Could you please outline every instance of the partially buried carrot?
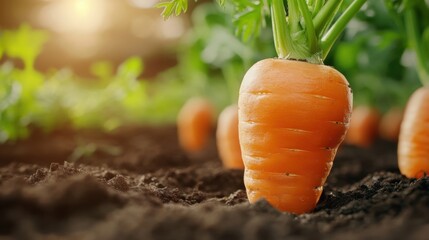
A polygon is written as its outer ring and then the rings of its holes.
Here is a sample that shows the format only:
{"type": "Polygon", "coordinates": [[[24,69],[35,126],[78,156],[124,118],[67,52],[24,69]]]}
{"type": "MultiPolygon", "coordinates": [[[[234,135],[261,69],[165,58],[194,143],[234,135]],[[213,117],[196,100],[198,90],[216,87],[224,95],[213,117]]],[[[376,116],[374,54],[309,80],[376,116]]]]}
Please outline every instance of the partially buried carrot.
{"type": "Polygon", "coordinates": [[[401,126],[398,148],[398,163],[401,173],[410,178],[418,178],[429,174],[429,87],[422,87],[413,94],[408,103],[405,112],[403,122],[401,126]]]}
{"type": "Polygon", "coordinates": [[[241,152],[238,134],[238,112],[237,105],[231,105],[223,110],[218,119],[218,123],[216,135],[217,145],[218,151],[223,164],[227,168],[244,169],[243,161],[241,156],[241,152]]]}
{"type": "Polygon", "coordinates": [[[388,5],[392,11],[397,13],[398,20],[402,21],[402,26],[405,26],[409,49],[414,51],[417,60],[415,65],[418,73],[419,79],[424,86],[413,93],[407,104],[400,132],[398,144],[398,165],[401,173],[410,178],[419,178],[429,174],[429,52],[428,43],[429,35],[427,34],[429,29],[429,6],[425,0],[416,0],[414,1],[393,1],[388,5]]]}
{"type": "Polygon", "coordinates": [[[212,128],[214,111],[212,106],[210,102],[203,98],[195,97],[188,100],[182,108],[179,113],[177,121],[178,132],[179,142],[185,151],[190,152],[197,152],[203,149],[207,142],[211,132],[212,128]]]}
{"type": "Polygon", "coordinates": [[[375,139],[378,135],[378,128],[380,119],[380,115],[377,109],[372,107],[364,106],[357,106],[353,111],[352,117],[350,122],[350,126],[345,140],[346,143],[362,147],[369,147],[373,143],[375,139]]]}
{"type": "Polygon", "coordinates": [[[389,141],[396,142],[398,141],[399,134],[404,112],[403,108],[395,107],[393,108],[392,108],[383,115],[380,121],[379,128],[379,134],[381,138],[389,141]]]}
{"type": "Polygon", "coordinates": [[[254,202],[261,198],[265,198],[274,206],[281,210],[296,213],[302,213],[310,211],[314,208],[322,192],[324,183],[331,169],[335,154],[339,145],[342,141],[346,132],[351,111],[351,91],[344,76],[331,67],[295,61],[276,59],[267,59],[259,62],[250,69],[245,76],[240,90],[239,105],[239,112],[240,120],[239,124],[241,145],[246,168],[244,179],[247,190],[249,201],[254,202]]]}

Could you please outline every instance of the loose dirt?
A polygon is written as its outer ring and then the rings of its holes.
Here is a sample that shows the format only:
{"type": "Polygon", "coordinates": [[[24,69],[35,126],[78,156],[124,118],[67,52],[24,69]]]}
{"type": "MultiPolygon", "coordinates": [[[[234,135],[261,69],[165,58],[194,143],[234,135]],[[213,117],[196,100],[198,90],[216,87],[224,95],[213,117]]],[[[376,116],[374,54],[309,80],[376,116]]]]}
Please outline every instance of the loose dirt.
{"type": "Polygon", "coordinates": [[[427,239],[429,235],[429,177],[417,180],[404,178],[397,170],[395,144],[379,141],[372,148],[364,149],[346,145],[341,147],[317,208],[311,213],[297,216],[276,211],[265,200],[253,205],[248,204],[242,179],[244,173],[239,170],[227,170],[222,168],[212,139],[210,146],[201,154],[190,156],[183,152],[177,144],[175,127],[140,128],[130,127],[106,134],[95,131],[63,131],[50,134],[37,133],[28,140],[0,145],[0,237],[26,239],[249,239],[284,239],[292,237],[296,239],[427,239]]]}

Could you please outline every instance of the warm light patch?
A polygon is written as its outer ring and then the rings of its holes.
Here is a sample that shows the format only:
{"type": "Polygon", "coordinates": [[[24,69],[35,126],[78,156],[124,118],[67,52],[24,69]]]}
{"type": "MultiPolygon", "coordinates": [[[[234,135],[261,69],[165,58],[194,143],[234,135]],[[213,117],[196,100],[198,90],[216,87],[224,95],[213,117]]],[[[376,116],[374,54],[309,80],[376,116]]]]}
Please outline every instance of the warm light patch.
{"type": "Polygon", "coordinates": [[[109,1],[101,0],[60,0],[51,2],[46,7],[42,8],[39,14],[39,18],[42,24],[51,29],[57,32],[79,34],[91,34],[103,31],[106,27],[107,20],[106,13],[109,1]]]}
{"type": "Polygon", "coordinates": [[[159,0],[129,0],[130,4],[136,7],[141,8],[153,8],[158,1],[159,0]]]}
{"type": "Polygon", "coordinates": [[[84,0],[74,0],[74,5],[76,12],[77,13],[82,16],[87,15],[89,12],[91,5],[90,7],[90,2],[92,1],[84,0]]]}

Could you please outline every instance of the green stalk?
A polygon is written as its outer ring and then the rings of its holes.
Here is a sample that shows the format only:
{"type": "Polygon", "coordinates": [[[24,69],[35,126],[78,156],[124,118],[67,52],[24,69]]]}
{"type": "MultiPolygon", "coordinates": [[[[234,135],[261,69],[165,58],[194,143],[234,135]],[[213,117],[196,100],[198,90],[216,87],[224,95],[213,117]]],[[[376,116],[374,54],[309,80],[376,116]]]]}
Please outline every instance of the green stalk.
{"type": "Polygon", "coordinates": [[[322,28],[320,32],[319,31],[319,36],[323,36],[327,31],[328,29],[338,12],[341,7],[341,5],[343,2],[343,0],[339,0],[340,4],[337,7],[328,18],[325,23],[324,23],[322,28]]]}
{"type": "Polygon", "coordinates": [[[274,39],[276,51],[279,58],[286,58],[289,53],[288,49],[288,45],[291,45],[291,41],[289,33],[288,25],[286,19],[286,15],[283,0],[272,0],[271,10],[273,30],[274,39]]]}
{"type": "Polygon", "coordinates": [[[333,19],[333,18],[336,14],[343,0],[337,1],[339,0],[333,0],[329,1],[322,7],[317,11],[317,15],[314,17],[314,21],[313,22],[317,36],[321,36],[321,34],[324,28],[326,28],[329,22],[329,19],[333,19]]]}
{"type": "Polygon", "coordinates": [[[317,48],[317,39],[315,30],[312,19],[311,13],[305,1],[306,0],[298,0],[298,5],[301,10],[302,15],[303,15],[307,37],[310,53],[314,54],[320,51],[317,48]]]}
{"type": "Polygon", "coordinates": [[[353,17],[360,9],[367,0],[355,0],[343,13],[331,27],[328,31],[322,38],[321,43],[322,47],[322,56],[324,60],[327,56],[333,45],[342,32],[353,17]]]}
{"type": "Polygon", "coordinates": [[[418,66],[417,68],[420,80],[424,86],[429,85],[429,56],[424,54],[423,45],[423,41],[420,41],[422,38],[419,33],[418,28],[418,24],[416,15],[414,9],[407,9],[404,16],[405,18],[405,24],[407,33],[411,48],[415,50],[417,58],[418,66]]]}
{"type": "Polygon", "coordinates": [[[297,0],[288,0],[288,19],[290,26],[291,31],[291,35],[297,33],[302,30],[300,27],[299,23],[300,21],[299,6],[298,8],[297,0]]]}
{"type": "Polygon", "coordinates": [[[321,9],[324,4],[324,0],[315,0],[313,12],[313,16],[315,16],[321,9]]]}

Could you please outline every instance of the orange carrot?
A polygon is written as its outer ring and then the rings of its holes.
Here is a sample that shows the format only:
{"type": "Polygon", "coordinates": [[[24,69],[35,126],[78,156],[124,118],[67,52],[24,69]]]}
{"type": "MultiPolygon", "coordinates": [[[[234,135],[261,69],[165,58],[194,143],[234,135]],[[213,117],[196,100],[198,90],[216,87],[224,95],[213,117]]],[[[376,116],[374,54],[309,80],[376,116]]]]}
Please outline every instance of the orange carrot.
{"type": "Polygon", "coordinates": [[[213,112],[214,112],[213,108],[210,102],[203,98],[190,98],[185,104],[180,111],[178,117],[177,122],[179,142],[185,151],[190,152],[197,152],[204,148],[206,144],[210,134],[212,127],[213,112]]]}
{"type": "Polygon", "coordinates": [[[303,62],[280,59],[266,59],[255,64],[246,74],[241,86],[239,98],[239,136],[245,168],[244,180],[249,200],[252,204],[259,199],[264,198],[279,210],[295,213],[303,213],[311,211],[319,200],[326,179],[331,169],[336,152],[346,133],[348,126],[352,108],[352,94],[348,83],[343,75],[331,67],[303,62]]]}
{"type": "Polygon", "coordinates": [[[398,148],[398,163],[401,173],[410,178],[419,178],[429,173],[429,87],[422,87],[415,92],[411,97],[406,108],[400,132],[398,148]]]}
{"type": "Polygon", "coordinates": [[[398,141],[399,134],[404,112],[402,108],[394,107],[396,108],[392,108],[387,112],[385,113],[381,119],[379,127],[379,134],[381,138],[394,142],[398,141]]]}
{"type": "Polygon", "coordinates": [[[350,123],[350,127],[346,136],[345,142],[354,145],[362,147],[369,147],[373,142],[377,136],[378,131],[378,127],[380,119],[380,115],[378,111],[374,108],[366,106],[359,106],[354,109],[350,123]]]}
{"type": "Polygon", "coordinates": [[[231,105],[223,110],[218,119],[218,125],[216,135],[218,151],[223,164],[227,168],[244,169],[243,161],[241,156],[241,152],[238,134],[238,110],[237,105],[231,105]]]}

